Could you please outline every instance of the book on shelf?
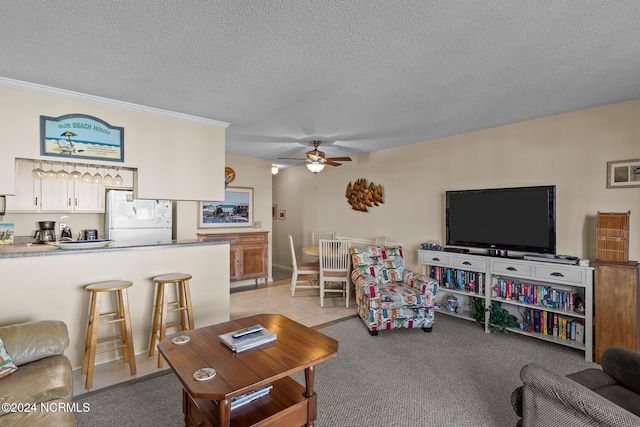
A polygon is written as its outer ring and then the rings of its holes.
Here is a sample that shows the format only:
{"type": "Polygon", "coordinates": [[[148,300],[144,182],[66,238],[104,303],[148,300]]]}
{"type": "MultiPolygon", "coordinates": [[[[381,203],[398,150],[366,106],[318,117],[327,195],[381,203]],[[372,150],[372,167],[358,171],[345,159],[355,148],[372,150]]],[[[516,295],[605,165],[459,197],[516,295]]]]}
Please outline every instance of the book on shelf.
{"type": "Polygon", "coordinates": [[[475,294],[484,295],[484,273],[473,272],[459,269],[455,269],[447,267],[431,266],[429,272],[429,277],[437,281],[441,288],[454,289],[475,294]]]}
{"type": "Polygon", "coordinates": [[[584,334],[585,328],[582,320],[568,318],[558,314],[539,309],[528,308],[521,313],[523,320],[521,325],[521,329],[526,332],[534,332],[559,338],[565,340],[575,341],[584,344],[584,334]]]}
{"type": "Polygon", "coordinates": [[[277,337],[276,334],[266,329],[262,329],[262,330],[236,338],[232,337],[239,331],[234,331],[218,336],[222,342],[235,352],[241,352],[261,345],[275,341],[277,337]]]}
{"type": "Polygon", "coordinates": [[[567,319],[563,317],[561,317],[560,320],[560,338],[565,339],[566,339],[566,331],[567,319]]]}
{"type": "Polygon", "coordinates": [[[533,320],[533,331],[539,333],[541,332],[541,311],[536,309],[532,312],[534,313],[533,320]]]}
{"type": "Polygon", "coordinates": [[[577,302],[582,299],[580,293],[573,291],[569,291],[557,289],[550,286],[533,284],[522,283],[518,280],[511,280],[500,277],[494,278],[492,297],[502,298],[508,300],[514,300],[522,303],[557,309],[563,309],[569,311],[574,311],[578,306],[577,302]]]}
{"type": "Polygon", "coordinates": [[[231,409],[233,410],[268,394],[273,387],[271,384],[267,384],[267,385],[257,388],[249,392],[231,399],[231,409]]]}
{"type": "Polygon", "coordinates": [[[585,325],[580,322],[576,322],[576,335],[575,341],[580,343],[584,343],[584,326],[585,325]]]}
{"type": "Polygon", "coordinates": [[[524,313],[523,314],[523,321],[521,324],[521,329],[526,332],[532,332],[534,327],[533,324],[533,309],[526,309],[524,313]]]}

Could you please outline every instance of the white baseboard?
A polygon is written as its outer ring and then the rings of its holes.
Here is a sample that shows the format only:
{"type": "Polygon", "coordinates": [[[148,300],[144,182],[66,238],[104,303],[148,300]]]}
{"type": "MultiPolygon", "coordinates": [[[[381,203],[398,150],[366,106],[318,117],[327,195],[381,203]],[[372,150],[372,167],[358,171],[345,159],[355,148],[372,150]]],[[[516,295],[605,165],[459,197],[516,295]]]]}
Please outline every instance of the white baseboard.
{"type": "Polygon", "coordinates": [[[287,266],[276,264],[272,264],[272,267],[275,268],[281,269],[287,271],[293,271],[293,270],[292,266],[287,266]]]}

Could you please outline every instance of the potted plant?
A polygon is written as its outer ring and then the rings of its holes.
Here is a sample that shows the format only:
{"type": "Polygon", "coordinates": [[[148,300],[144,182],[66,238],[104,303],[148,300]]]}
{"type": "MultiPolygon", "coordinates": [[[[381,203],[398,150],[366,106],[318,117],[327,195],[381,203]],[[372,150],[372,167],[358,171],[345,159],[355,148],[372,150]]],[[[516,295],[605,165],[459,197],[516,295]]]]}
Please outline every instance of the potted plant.
{"type": "Polygon", "coordinates": [[[484,326],[485,320],[485,314],[488,310],[490,312],[489,319],[489,331],[492,332],[496,331],[507,333],[506,328],[511,327],[521,327],[516,317],[514,316],[505,309],[499,301],[491,301],[491,305],[490,309],[486,308],[485,305],[484,299],[480,298],[473,298],[469,305],[471,309],[471,317],[478,323],[484,326]]]}

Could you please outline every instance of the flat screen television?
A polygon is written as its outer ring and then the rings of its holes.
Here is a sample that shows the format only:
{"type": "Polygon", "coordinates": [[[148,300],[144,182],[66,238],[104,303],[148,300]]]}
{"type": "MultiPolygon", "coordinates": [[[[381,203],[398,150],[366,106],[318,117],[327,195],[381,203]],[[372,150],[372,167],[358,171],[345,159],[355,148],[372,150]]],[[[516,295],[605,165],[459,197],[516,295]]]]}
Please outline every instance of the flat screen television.
{"type": "Polygon", "coordinates": [[[502,188],[458,191],[446,191],[446,245],[452,246],[482,248],[498,250],[508,250],[533,253],[556,254],[555,205],[555,186],[536,186],[534,187],[502,188]]]}

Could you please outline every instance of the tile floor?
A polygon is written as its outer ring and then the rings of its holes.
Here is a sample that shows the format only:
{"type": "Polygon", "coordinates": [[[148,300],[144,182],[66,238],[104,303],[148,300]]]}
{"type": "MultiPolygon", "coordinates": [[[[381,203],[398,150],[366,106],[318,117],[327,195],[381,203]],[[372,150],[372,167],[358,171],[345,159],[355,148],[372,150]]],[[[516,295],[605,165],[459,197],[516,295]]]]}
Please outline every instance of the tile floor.
{"type": "MultiPolygon", "coordinates": [[[[313,289],[297,289],[293,299],[290,294],[290,280],[285,279],[257,288],[250,287],[246,290],[235,290],[231,293],[230,318],[235,319],[262,313],[275,313],[282,314],[306,326],[318,328],[337,320],[356,315],[356,307],[352,292],[349,308],[345,308],[345,299],[337,294],[331,294],[325,297],[324,309],[320,307],[318,291],[313,289]]],[[[158,372],[164,369],[169,369],[166,363],[163,368],[157,368],[157,357],[150,357],[146,353],[136,356],[137,374],[134,376],[130,375],[129,365],[119,360],[95,366],[93,386],[90,390],[85,389],[85,376],[80,374],[80,369],[73,372],[74,390],[74,396],[86,394],[116,384],[158,372]]]]}

